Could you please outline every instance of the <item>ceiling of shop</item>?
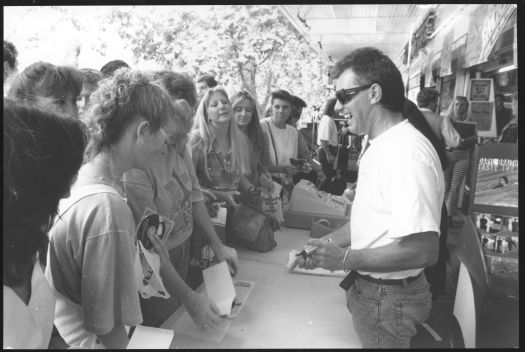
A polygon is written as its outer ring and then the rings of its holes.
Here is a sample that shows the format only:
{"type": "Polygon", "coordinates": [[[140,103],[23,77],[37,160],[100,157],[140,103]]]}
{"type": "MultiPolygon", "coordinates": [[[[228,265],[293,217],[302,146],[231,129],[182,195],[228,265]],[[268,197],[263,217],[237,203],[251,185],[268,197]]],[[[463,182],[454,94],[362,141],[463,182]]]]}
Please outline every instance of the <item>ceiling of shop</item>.
{"type": "Polygon", "coordinates": [[[438,5],[404,4],[338,5],[281,5],[282,10],[292,23],[319,53],[323,55],[326,60],[335,62],[354,49],[365,46],[373,46],[385,52],[389,57],[395,61],[412,34],[422,22],[429,9],[438,5]]]}

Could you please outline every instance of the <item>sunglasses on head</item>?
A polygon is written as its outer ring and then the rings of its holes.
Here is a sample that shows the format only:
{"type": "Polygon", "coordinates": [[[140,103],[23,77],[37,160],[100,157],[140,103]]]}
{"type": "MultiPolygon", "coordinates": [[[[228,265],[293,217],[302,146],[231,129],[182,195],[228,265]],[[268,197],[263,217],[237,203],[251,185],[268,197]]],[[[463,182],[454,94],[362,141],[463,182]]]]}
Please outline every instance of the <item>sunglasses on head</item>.
{"type": "Polygon", "coordinates": [[[372,85],[378,82],[372,82],[365,85],[347,89],[342,89],[338,90],[335,94],[338,101],[343,105],[349,103],[357,93],[364,90],[369,88],[372,85]]]}

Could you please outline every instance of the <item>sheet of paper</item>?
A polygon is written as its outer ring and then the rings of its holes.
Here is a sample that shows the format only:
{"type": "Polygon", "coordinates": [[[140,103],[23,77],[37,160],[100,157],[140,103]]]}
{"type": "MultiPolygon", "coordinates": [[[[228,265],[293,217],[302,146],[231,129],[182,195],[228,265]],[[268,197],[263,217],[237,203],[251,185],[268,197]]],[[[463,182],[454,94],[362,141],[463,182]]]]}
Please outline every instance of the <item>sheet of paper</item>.
{"type": "Polygon", "coordinates": [[[203,276],[207,294],[210,299],[219,307],[220,315],[229,316],[232,307],[232,303],[235,297],[235,291],[232,279],[226,261],[225,261],[203,270],[203,276]]]}
{"type": "Polygon", "coordinates": [[[229,328],[244,307],[248,297],[250,294],[255,284],[250,281],[242,281],[240,280],[235,282],[234,286],[236,292],[236,296],[234,301],[235,305],[229,318],[225,319],[222,323],[215,328],[210,328],[202,329],[197,326],[183,307],[179,308],[185,310],[181,316],[175,323],[172,328],[175,333],[220,343],[226,334],[229,328]]]}
{"type": "Polygon", "coordinates": [[[171,330],[149,327],[138,325],[135,329],[129,343],[128,344],[127,349],[169,349],[175,333],[171,330]]]}

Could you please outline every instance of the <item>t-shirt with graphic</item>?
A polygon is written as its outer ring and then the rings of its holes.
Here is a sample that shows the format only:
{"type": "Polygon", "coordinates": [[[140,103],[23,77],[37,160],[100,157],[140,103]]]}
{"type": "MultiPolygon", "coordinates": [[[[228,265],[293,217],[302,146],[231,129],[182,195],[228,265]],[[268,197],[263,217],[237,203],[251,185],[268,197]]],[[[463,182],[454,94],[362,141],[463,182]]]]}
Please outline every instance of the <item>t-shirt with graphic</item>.
{"type": "Polygon", "coordinates": [[[239,170],[234,170],[231,149],[227,154],[223,155],[221,152],[217,152],[213,150],[206,152],[200,136],[193,134],[191,140],[192,158],[198,180],[199,180],[201,185],[214,190],[223,191],[232,191],[237,190],[240,180],[241,174],[239,170]],[[205,167],[207,167],[207,174],[205,171],[205,167]]]}
{"type": "Polygon", "coordinates": [[[168,247],[173,248],[181,244],[190,237],[193,229],[193,218],[192,203],[204,200],[191,158],[187,147],[182,153],[170,147],[166,157],[158,161],[147,171],[136,169],[129,170],[123,176],[123,187],[127,196],[127,202],[131,209],[136,223],[140,221],[147,207],[175,222],[174,228],[168,236],[168,247]]]}

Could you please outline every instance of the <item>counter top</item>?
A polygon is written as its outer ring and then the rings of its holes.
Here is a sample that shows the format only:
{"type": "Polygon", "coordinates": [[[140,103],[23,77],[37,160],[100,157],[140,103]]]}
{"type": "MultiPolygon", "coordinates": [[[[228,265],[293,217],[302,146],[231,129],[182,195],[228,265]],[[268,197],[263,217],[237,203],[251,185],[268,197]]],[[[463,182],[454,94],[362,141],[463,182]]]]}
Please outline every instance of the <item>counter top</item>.
{"type": "MultiPolygon", "coordinates": [[[[268,253],[258,253],[239,247],[240,269],[235,279],[253,281],[255,285],[245,305],[228,330],[223,340],[219,343],[175,333],[171,348],[360,348],[361,344],[354,330],[351,315],[347,309],[345,293],[338,285],[341,278],[314,275],[294,274],[286,272],[285,265],[290,250],[300,248],[309,238],[309,231],[285,228],[275,233],[278,246],[268,253]]],[[[185,310],[181,307],[160,327],[170,329],[185,310]]]]}

